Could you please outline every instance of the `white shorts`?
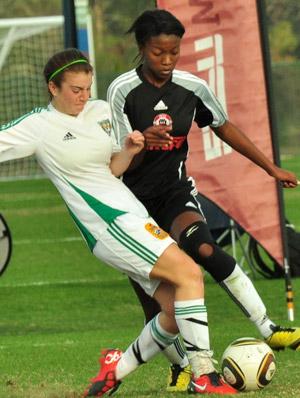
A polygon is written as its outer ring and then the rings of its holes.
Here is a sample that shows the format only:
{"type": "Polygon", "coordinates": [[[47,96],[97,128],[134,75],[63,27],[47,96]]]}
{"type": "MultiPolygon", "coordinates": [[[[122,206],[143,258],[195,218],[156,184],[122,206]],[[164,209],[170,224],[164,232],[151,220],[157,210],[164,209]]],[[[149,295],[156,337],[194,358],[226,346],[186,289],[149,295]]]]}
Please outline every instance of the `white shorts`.
{"type": "Polygon", "coordinates": [[[157,288],[161,281],[157,279],[150,279],[149,275],[152,270],[153,266],[167,247],[171,245],[174,241],[166,232],[159,228],[152,218],[142,218],[129,213],[117,217],[114,221],[101,236],[101,240],[97,241],[92,253],[102,261],[126,274],[131,278],[141,285],[141,286],[148,295],[152,296],[157,288]]]}

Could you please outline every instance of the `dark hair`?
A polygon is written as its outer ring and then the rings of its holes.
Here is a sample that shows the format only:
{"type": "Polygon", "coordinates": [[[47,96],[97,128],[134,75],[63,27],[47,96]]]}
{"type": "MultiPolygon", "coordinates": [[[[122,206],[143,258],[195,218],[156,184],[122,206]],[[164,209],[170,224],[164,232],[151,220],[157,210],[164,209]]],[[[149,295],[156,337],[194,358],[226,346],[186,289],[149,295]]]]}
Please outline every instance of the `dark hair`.
{"type": "Polygon", "coordinates": [[[175,35],[181,38],[185,34],[185,29],[183,25],[174,15],[169,12],[165,10],[159,9],[145,11],[134,21],[132,25],[126,33],[134,33],[135,35],[136,41],[139,47],[144,46],[151,37],[157,36],[161,34],[175,35]]]}
{"type": "Polygon", "coordinates": [[[56,86],[60,87],[64,77],[64,73],[67,71],[82,71],[88,73],[93,71],[93,68],[89,62],[87,58],[82,52],[75,48],[69,48],[62,51],[56,53],[49,59],[44,68],[44,72],[43,73],[47,84],[50,80],[54,82],[56,86]]]}

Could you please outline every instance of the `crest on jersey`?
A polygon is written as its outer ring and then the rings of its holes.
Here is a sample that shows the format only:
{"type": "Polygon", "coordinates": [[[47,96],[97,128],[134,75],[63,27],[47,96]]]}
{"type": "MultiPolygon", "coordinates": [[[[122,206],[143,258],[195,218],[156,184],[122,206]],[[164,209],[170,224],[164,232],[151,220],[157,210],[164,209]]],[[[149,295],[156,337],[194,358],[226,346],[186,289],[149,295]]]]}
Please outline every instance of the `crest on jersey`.
{"type": "Polygon", "coordinates": [[[172,125],[172,119],[170,115],[165,113],[161,113],[156,115],[153,121],[153,125],[157,126],[159,125],[163,125],[168,126],[172,125]]]}
{"type": "Polygon", "coordinates": [[[105,132],[110,136],[111,132],[111,129],[112,127],[109,119],[105,119],[98,122],[98,123],[105,132]]]}
{"type": "Polygon", "coordinates": [[[169,236],[167,232],[164,231],[164,230],[157,226],[152,224],[153,223],[148,223],[146,224],[145,225],[145,229],[154,236],[154,237],[159,239],[162,240],[168,237],[169,236]]]}

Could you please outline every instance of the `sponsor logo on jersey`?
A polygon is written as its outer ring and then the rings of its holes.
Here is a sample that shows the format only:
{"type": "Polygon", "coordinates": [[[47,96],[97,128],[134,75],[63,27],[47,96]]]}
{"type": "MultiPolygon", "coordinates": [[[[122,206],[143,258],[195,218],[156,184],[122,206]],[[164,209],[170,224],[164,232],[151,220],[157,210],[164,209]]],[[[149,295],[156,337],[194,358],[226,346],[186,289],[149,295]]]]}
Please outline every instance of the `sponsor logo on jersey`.
{"type": "Polygon", "coordinates": [[[98,122],[98,123],[103,130],[110,136],[111,132],[111,129],[112,127],[109,119],[105,119],[103,120],[98,122]]]}
{"type": "Polygon", "coordinates": [[[147,150],[154,151],[152,150],[167,151],[171,151],[174,149],[179,149],[183,144],[186,141],[187,137],[185,136],[181,136],[177,137],[173,137],[172,143],[168,145],[163,147],[157,146],[147,146],[147,150]]]}
{"type": "Polygon", "coordinates": [[[76,139],[78,137],[76,137],[69,132],[67,132],[64,137],[63,140],[63,141],[67,141],[76,139]]]}
{"type": "Polygon", "coordinates": [[[170,115],[165,113],[161,113],[157,115],[156,115],[153,121],[153,125],[157,126],[159,125],[163,125],[168,126],[172,125],[172,119],[170,115]]]}
{"type": "Polygon", "coordinates": [[[167,110],[168,108],[168,107],[161,99],[154,107],[153,109],[157,111],[167,110]]]}
{"type": "Polygon", "coordinates": [[[146,223],[148,224],[145,224],[145,229],[154,236],[154,237],[159,239],[162,240],[168,237],[169,236],[167,232],[166,232],[162,229],[157,226],[150,223],[146,223]]]}

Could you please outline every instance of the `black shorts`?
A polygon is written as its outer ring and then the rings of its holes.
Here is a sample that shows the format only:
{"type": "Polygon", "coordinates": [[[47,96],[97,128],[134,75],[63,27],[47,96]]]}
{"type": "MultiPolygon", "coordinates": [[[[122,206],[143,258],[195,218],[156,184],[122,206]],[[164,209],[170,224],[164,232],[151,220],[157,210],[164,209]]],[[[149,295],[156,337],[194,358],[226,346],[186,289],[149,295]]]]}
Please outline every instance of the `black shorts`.
{"type": "Polygon", "coordinates": [[[158,197],[147,200],[140,198],[140,199],[150,214],[161,228],[168,232],[174,219],[179,215],[187,211],[192,211],[196,212],[205,218],[199,201],[199,196],[193,179],[190,176],[188,179],[180,180],[173,184],[158,197]]]}

